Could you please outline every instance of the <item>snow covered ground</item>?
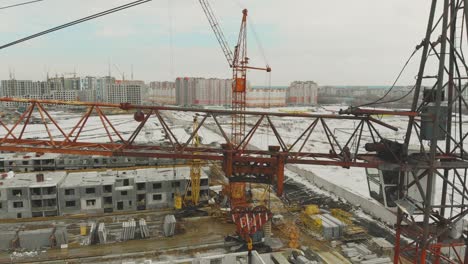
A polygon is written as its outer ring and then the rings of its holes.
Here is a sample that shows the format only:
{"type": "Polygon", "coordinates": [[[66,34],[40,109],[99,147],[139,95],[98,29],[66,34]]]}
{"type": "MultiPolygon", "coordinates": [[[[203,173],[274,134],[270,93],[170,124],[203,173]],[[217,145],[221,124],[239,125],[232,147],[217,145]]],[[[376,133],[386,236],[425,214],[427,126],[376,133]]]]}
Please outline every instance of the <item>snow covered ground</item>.
{"type": "MultiPolygon", "coordinates": [[[[298,165],[311,171],[318,176],[368,198],[369,193],[364,169],[360,168],[345,169],[340,167],[324,166],[298,165]]],[[[290,146],[315,119],[275,117],[270,120],[275,124],[285,143],[290,146]]],[[[192,123],[195,113],[167,111],[164,118],[180,141],[184,142],[189,139],[189,134],[192,129],[192,123]]],[[[391,130],[375,124],[381,136],[393,140],[403,141],[407,123],[407,118],[388,115],[377,118],[398,128],[397,132],[391,130]]],[[[90,142],[111,142],[99,116],[93,116],[89,118],[88,123],[80,138],[90,142]]],[[[358,121],[347,120],[327,119],[327,124],[336,137],[341,146],[345,145],[354,128],[359,125],[358,121]]],[[[156,117],[150,119],[136,140],[135,143],[160,143],[164,141],[162,128],[156,117]]],[[[270,145],[279,145],[273,132],[265,118],[255,135],[251,139],[250,144],[261,149],[266,149],[270,145]]],[[[329,153],[329,145],[322,125],[318,124],[308,141],[304,146],[303,151],[329,153]]],[[[109,115],[108,118],[123,138],[127,139],[139,124],[133,120],[133,115],[109,115]]],[[[204,144],[225,142],[223,138],[218,131],[214,120],[209,117],[199,132],[204,144]]],[[[317,114],[332,114],[345,107],[335,106],[327,106],[323,107],[306,107],[259,109],[248,109],[248,111],[302,111],[317,114]]],[[[71,131],[72,127],[81,118],[80,114],[56,111],[51,113],[67,134],[71,131]]],[[[45,128],[42,124],[30,124],[23,138],[32,138],[49,139],[45,128]]],[[[230,117],[219,116],[218,119],[227,133],[231,131],[230,117]]],[[[371,136],[365,126],[361,144],[362,152],[366,142],[371,142],[371,136]]],[[[51,123],[47,124],[53,135],[62,140],[61,132],[51,123]]],[[[248,116],[247,132],[257,120],[248,116]]],[[[120,140],[107,124],[107,129],[111,132],[113,141],[120,140]]],[[[0,136],[6,135],[5,129],[0,126],[0,136]]],[[[411,144],[417,145],[417,139],[413,135],[411,144]]],[[[351,144],[351,153],[354,153],[356,144],[351,144]]],[[[453,136],[457,136],[458,129],[453,129],[453,136]]],[[[437,190],[442,186],[440,180],[437,184],[437,190]]],[[[15,132],[21,131],[21,126],[17,126],[15,132]]],[[[40,118],[40,114],[35,112],[34,117],[40,118]]],[[[296,151],[300,146],[302,141],[295,146],[296,151]]],[[[463,120],[468,121],[468,117],[464,116],[463,120]]],[[[297,177],[292,173],[290,177],[297,177]]],[[[198,117],[201,122],[202,117],[198,117]]]]}

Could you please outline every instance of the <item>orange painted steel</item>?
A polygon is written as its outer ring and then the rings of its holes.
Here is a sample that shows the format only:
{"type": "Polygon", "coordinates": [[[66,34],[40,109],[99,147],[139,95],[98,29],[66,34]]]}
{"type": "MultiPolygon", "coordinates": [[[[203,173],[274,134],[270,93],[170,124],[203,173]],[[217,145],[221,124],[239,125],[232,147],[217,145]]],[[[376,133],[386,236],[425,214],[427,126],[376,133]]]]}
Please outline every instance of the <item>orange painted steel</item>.
{"type": "MultiPolygon", "coordinates": [[[[2,126],[6,131],[0,139],[0,151],[55,153],[85,155],[153,157],[172,159],[192,159],[223,161],[223,168],[227,176],[240,181],[244,175],[254,175],[247,180],[259,182],[276,183],[278,193],[283,194],[284,164],[306,164],[351,167],[371,167],[376,168],[384,162],[374,155],[356,151],[351,157],[348,149],[351,141],[360,142],[363,127],[366,123],[376,136],[376,140],[380,139],[379,132],[374,127],[378,125],[391,130],[397,129],[381,121],[375,120],[369,115],[349,116],[279,113],[248,111],[213,110],[157,106],[153,106],[83,102],[67,102],[51,100],[38,100],[7,98],[0,98],[0,102],[13,102],[26,104],[26,111],[19,116],[18,120],[9,126],[1,118],[2,126]],[[193,147],[190,143],[195,134],[190,134],[188,140],[183,140],[175,134],[162,115],[167,111],[188,112],[201,115],[201,121],[194,130],[195,133],[209,120],[223,138],[218,146],[203,146],[193,147]],[[240,141],[240,145],[234,145],[219,121],[220,116],[231,116],[238,114],[247,115],[257,121],[240,141]],[[311,124],[294,140],[292,145],[286,145],[281,134],[272,121],[272,117],[283,117],[298,118],[311,124]],[[105,110],[131,110],[139,113],[135,128],[128,137],[121,133],[105,113],[105,110]],[[59,105],[81,106],[87,109],[71,128],[67,130],[59,124],[54,116],[47,109],[59,105]],[[340,144],[332,133],[326,122],[327,119],[354,120],[361,123],[345,145],[340,144]],[[272,146],[264,150],[252,150],[247,147],[263,122],[271,127],[280,146],[272,146]],[[167,141],[161,144],[144,144],[135,141],[149,120],[160,125],[167,141]],[[324,133],[315,129],[322,125],[328,140],[329,150],[321,153],[304,151],[305,145],[314,133],[324,133]],[[89,120],[91,116],[97,117],[107,139],[102,142],[90,142],[83,138],[83,134],[90,127],[89,120]],[[40,116],[40,122],[47,132],[45,139],[25,138],[25,133],[29,131],[32,115],[36,110],[40,116]]],[[[128,119],[135,117],[132,112],[128,119]]]]}

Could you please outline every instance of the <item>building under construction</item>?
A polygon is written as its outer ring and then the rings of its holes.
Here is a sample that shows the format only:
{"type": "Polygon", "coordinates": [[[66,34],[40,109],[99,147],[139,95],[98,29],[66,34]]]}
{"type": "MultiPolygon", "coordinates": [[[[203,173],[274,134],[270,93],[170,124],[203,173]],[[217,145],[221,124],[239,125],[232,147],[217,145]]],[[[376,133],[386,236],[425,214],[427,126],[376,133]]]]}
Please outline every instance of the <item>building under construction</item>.
{"type": "MultiPolygon", "coordinates": [[[[271,66],[252,66],[247,48],[248,10],[243,8],[237,43],[231,48],[208,1],[199,0],[232,72],[230,110],[132,104],[119,100],[113,103],[42,100],[2,97],[0,102],[24,104],[26,109],[16,119],[0,120],[0,151],[44,153],[115,157],[142,157],[186,162],[185,173],[172,168],[61,172],[7,173],[3,175],[1,196],[4,219],[0,220],[1,243],[6,250],[0,254],[0,262],[8,262],[181,263],[354,263],[362,264],[411,263],[468,263],[468,234],[465,222],[468,211],[468,167],[466,117],[467,103],[464,97],[468,68],[464,55],[468,41],[468,0],[432,0],[424,39],[417,44],[405,66],[418,54],[420,61],[410,105],[406,110],[382,109],[378,105],[404,99],[407,95],[391,100],[387,98],[394,85],[381,97],[371,102],[342,109],[303,109],[299,111],[247,111],[248,70],[272,72],[271,66]],[[84,111],[65,117],[53,110],[57,106],[81,107],[84,111]],[[368,198],[352,192],[367,184],[368,198]],[[345,187],[326,180],[337,174],[345,187]],[[359,182],[345,182],[355,174],[363,176],[359,182]],[[110,117],[107,113],[116,111],[126,114],[110,117]],[[209,170],[202,169],[205,162],[209,164],[209,170]],[[316,186],[328,187],[326,192],[316,186]]],[[[314,95],[297,93],[295,104],[313,100],[314,95]]],[[[30,39],[26,38],[0,47],[4,48],[30,39]]],[[[131,6],[143,4],[149,1],[134,1],[131,6]]],[[[118,8],[129,8],[128,4],[118,8]]]]}
{"type": "MultiPolygon", "coordinates": [[[[0,181],[0,217],[8,219],[15,218],[46,217],[79,214],[96,214],[167,208],[173,208],[175,194],[184,192],[190,179],[190,168],[178,166],[172,169],[166,168],[153,168],[130,170],[115,170],[68,172],[64,171],[33,173],[12,174],[0,181]]],[[[208,197],[208,188],[209,184],[207,174],[202,174],[200,185],[200,195],[205,202],[208,197]]]]}

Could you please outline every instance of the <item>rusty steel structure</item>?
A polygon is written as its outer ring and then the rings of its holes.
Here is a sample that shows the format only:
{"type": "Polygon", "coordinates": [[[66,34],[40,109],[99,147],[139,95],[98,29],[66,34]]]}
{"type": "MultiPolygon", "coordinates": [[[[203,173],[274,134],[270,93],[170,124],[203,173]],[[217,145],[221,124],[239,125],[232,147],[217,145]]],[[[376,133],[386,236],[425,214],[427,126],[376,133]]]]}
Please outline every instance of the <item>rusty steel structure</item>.
{"type": "MultiPolygon", "coordinates": [[[[462,249],[467,248],[468,238],[461,225],[468,214],[468,159],[467,144],[468,132],[464,128],[465,121],[463,115],[468,109],[467,95],[468,66],[463,55],[468,41],[468,0],[432,0],[426,32],[423,41],[417,46],[416,51],[421,51],[421,59],[413,94],[413,102],[409,111],[389,111],[351,107],[337,115],[276,113],[245,110],[245,105],[239,104],[231,110],[217,110],[156,106],[79,102],[69,102],[8,98],[0,98],[0,102],[25,104],[26,110],[11,124],[0,118],[0,129],[5,131],[0,140],[0,151],[55,153],[112,156],[139,156],[176,159],[220,161],[230,182],[256,182],[276,185],[277,193],[282,196],[285,164],[302,164],[349,167],[375,168],[385,173],[384,181],[396,182],[396,229],[394,263],[468,263],[468,254],[462,255],[462,249]],[[182,140],[173,130],[165,114],[172,111],[198,114],[201,120],[186,139],[182,140]],[[108,109],[117,109],[135,112],[135,128],[129,136],[120,133],[106,113],[108,109]],[[298,118],[309,125],[293,139],[293,144],[287,144],[274,121],[275,118],[298,118]],[[69,130],[62,126],[50,108],[59,105],[71,105],[87,109],[69,130]],[[406,134],[402,142],[385,138],[382,129],[397,131],[395,127],[373,116],[387,114],[408,118],[406,134]],[[166,141],[159,144],[138,142],[137,138],[149,122],[157,123],[164,132],[166,141]],[[249,144],[263,123],[273,131],[276,142],[265,149],[250,148],[249,144]],[[108,142],[93,142],[82,138],[83,132],[97,128],[88,126],[90,116],[98,117],[108,138],[108,142]],[[329,120],[351,120],[357,123],[344,142],[340,142],[328,124],[329,120]],[[191,145],[200,128],[209,126],[221,136],[222,140],[213,145],[191,145]],[[39,116],[39,123],[45,128],[46,138],[28,138],[24,135],[31,129],[32,116],[39,116]],[[326,134],[326,147],[307,152],[305,146],[317,133],[326,134]],[[224,117],[230,119],[233,127],[229,135],[221,121],[224,117]],[[415,186],[422,200],[414,200],[408,191],[415,186]],[[435,61],[436,72],[431,72],[430,61],[435,61]],[[369,135],[370,141],[364,142],[363,134],[369,135]],[[246,130],[247,116],[252,125],[246,130]],[[442,185],[440,189],[435,188],[438,180],[442,185]]],[[[247,69],[260,69],[248,66],[245,29],[247,13],[244,9],[238,44],[231,62],[225,53],[232,68],[234,80],[233,91],[245,92],[247,69]]],[[[386,102],[378,99],[374,104],[386,102]]]]}
{"type": "MultiPolygon", "coordinates": [[[[468,35],[468,0],[432,0],[427,27],[424,39],[415,49],[422,51],[419,69],[413,92],[412,114],[417,112],[417,116],[409,116],[406,135],[402,143],[394,144],[392,149],[377,143],[366,146],[368,150],[387,155],[385,167],[387,174],[387,180],[398,182],[397,197],[397,216],[394,263],[459,263],[468,263],[468,254],[462,255],[463,249],[467,248],[468,238],[463,229],[463,220],[468,214],[468,190],[467,186],[468,166],[467,144],[468,133],[465,127],[464,113],[468,111],[466,96],[468,73],[468,67],[463,54],[467,47],[468,35]],[[417,186],[417,193],[422,199],[418,201],[411,198],[409,191],[412,186],[417,186]],[[436,183],[441,183],[438,189],[436,183]]],[[[359,115],[366,111],[351,108],[344,113],[359,115]]]]}
{"type": "Polygon", "coordinates": [[[468,254],[461,255],[461,249],[465,247],[466,237],[461,223],[468,213],[468,203],[467,174],[468,168],[465,141],[468,135],[464,127],[463,113],[467,111],[468,107],[464,94],[467,87],[468,68],[463,54],[468,40],[468,0],[432,0],[425,38],[420,45],[422,52],[419,70],[416,82],[411,110],[430,118],[431,126],[424,128],[424,122],[418,122],[410,116],[404,146],[408,150],[411,138],[416,136],[420,145],[420,152],[416,164],[426,164],[428,169],[414,169],[409,173],[412,177],[406,184],[400,178],[399,199],[405,199],[407,186],[411,184],[417,185],[421,196],[425,198],[422,204],[416,204],[418,214],[410,215],[404,210],[404,206],[399,206],[397,218],[397,231],[394,263],[400,263],[402,255],[412,259],[414,263],[468,263],[468,254]],[[436,72],[431,72],[429,57],[435,57],[436,72]],[[431,87],[425,91],[421,101],[419,97],[424,83],[431,87]],[[442,182],[441,193],[437,192],[435,185],[437,179],[442,182]],[[402,236],[410,237],[413,241],[404,245],[402,236]],[[419,183],[423,180],[428,184],[424,187],[419,183]],[[437,10],[441,10],[441,14],[437,16],[437,10]],[[430,131],[430,135],[424,135],[426,131],[430,131]],[[441,155],[448,159],[439,159],[441,155]]]}
{"type": "MultiPolygon", "coordinates": [[[[220,118],[226,118],[239,113],[228,110],[216,110],[123,104],[76,102],[65,102],[50,100],[37,100],[10,98],[0,98],[0,102],[13,102],[27,104],[26,109],[13,124],[8,124],[0,119],[0,125],[5,131],[0,140],[0,151],[53,153],[112,156],[141,156],[174,159],[192,159],[221,161],[226,175],[234,182],[252,182],[275,183],[279,194],[283,192],[284,164],[301,164],[324,165],[347,167],[370,167],[377,168],[385,162],[372,154],[368,154],[363,147],[362,135],[364,131],[372,135],[374,144],[382,141],[381,130],[397,131],[396,127],[376,119],[370,114],[355,116],[321,115],[311,114],[296,114],[269,112],[247,111],[241,112],[252,120],[252,125],[239,145],[233,145],[229,134],[220,122],[220,118]],[[184,141],[174,133],[165,116],[166,111],[186,112],[200,115],[198,124],[184,141]],[[145,115],[136,122],[134,131],[127,137],[120,133],[105,113],[109,109],[128,110],[145,115]],[[294,143],[288,146],[272,120],[272,118],[299,118],[309,124],[294,141],[294,143]],[[49,106],[68,105],[85,107],[84,113],[68,130],[59,124],[55,115],[48,110],[49,106]],[[135,141],[148,122],[155,122],[162,128],[167,139],[164,144],[143,144],[135,141]],[[250,141],[262,123],[271,128],[277,144],[262,150],[248,148],[250,141]],[[190,144],[200,128],[209,123],[224,139],[216,146],[196,145],[190,144]],[[353,120],[359,123],[346,142],[339,142],[327,124],[328,120],[353,120]],[[91,116],[97,116],[103,129],[105,130],[108,141],[99,143],[87,141],[81,137],[82,133],[94,128],[87,122],[91,116]],[[325,133],[329,147],[324,151],[308,152],[304,151],[305,144],[318,133],[325,133]],[[39,120],[46,132],[47,137],[39,139],[27,138],[23,135],[31,128],[31,118],[34,114],[40,116],[39,120]],[[351,142],[355,143],[351,149],[351,142]]],[[[407,116],[415,116],[414,112],[373,111],[372,114],[399,114],[407,116]]],[[[133,119],[134,115],[128,115],[128,119],[133,119]]]]}

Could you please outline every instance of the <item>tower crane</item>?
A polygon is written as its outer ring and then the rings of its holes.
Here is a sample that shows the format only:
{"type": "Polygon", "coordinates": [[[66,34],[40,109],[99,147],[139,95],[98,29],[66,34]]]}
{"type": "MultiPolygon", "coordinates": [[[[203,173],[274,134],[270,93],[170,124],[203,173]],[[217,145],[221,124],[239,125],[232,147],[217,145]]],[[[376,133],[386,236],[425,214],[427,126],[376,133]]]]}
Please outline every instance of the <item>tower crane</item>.
{"type": "Polygon", "coordinates": [[[271,72],[271,68],[267,65],[264,67],[254,67],[248,66],[249,62],[249,59],[247,55],[247,18],[248,12],[246,8],[242,12],[243,15],[239,34],[236,46],[234,48],[234,52],[232,52],[220,26],[220,25],[208,1],[209,0],[199,0],[205,14],[230,67],[231,67],[233,72],[232,95],[231,107],[234,112],[232,115],[231,142],[235,146],[239,145],[245,134],[246,128],[245,130],[246,121],[245,114],[239,113],[240,112],[245,111],[246,103],[247,70],[250,69],[271,72]]]}
{"type": "MultiPolygon", "coordinates": [[[[194,206],[198,206],[200,195],[200,189],[201,167],[201,163],[202,163],[200,159],[193,159],[191,164],[190,171],[190,181],[187,186],[184,198],[186,204],[189,203],[194,206]]],[[[200,144],[200,138],[197,132],[198,125],[199,125],[197,116],[195,116],[193,120],[193,128],[194,134],[192,142],[193,147],[199,148],[200,144]]]]}
{"type": "MultiPolygon", "coordinates": [[[[243,14],[239,33],[237,43],[232,52],[225,37],[217,19],[208,1],[209,0],[199,0],[201,5],[220,46],[229,65],[232,69],[232,97],[231,106],[233,111],[231,117],[231,143],[233,147],[241,147],[247,143],[243,143],[246,129],[246,116],[244,113],[246,109],[246,102],[247,70],[250,69],[271,72],[271,68],[267,65],[263,68],[249,66],[249,59],[247,55],[247,17],[248,13],[247,9],[243,9],[242,14],[243,14]]],[[[232,217],[237,226],[237,233],[249,246],[252,243],[251,236],[257,232],[261,227],[265,223],[271,218],[271,213],[266,207],[258,206],[254,208],[244,207],[245,197],[245,182],[230,182],[229,186],[231,202],[232,217]],[[251,226],[251,223],[255,224],[251,226]]],[[[226,176],[231,177],[228,173],[226,176]]]]}
{"type": "MultiPolygon", "coordinates": [[[[425,37],[415,50],[423,49],[415,86],[396,102],[413,93],[413,101],[410,111],[395,111],[372,109],[364,109],[359,107],[395,102],[391,100],[383,100],[388,93],[372,103],[350,108],[335,115],[238,111],[245,108],[246,70],[253,69],[271,71],[270,67],[258,68],[248,66],[246,35],[247,10],[243,10],[243,17],[238,40],[234,53],[230,50],[211,9],[206,0],[199,0],[205,12],[233,72],[233,111],[138,105],[89,102],[26,99],[18,98],[0,98],[0,102],[27,104],[26,111],[11,125],[0,120],[0,126],[7,131],[0,139],[0,150],[18,152],[55,153],[87,155],[148,157],[211,160],[222,161],[226,175],[239,182],[271,183],[276,181],[278,194],[282,196],[285,164],[307,164],[312,165],[369,168],[379,173],[368,172],[368,183],[375,183],[371,196],[379,202],[395,209],[397,216],[394,263],[468,263],[468,253],[464,259],[456,252],[468,245],[468,235],[463,228],[463,221],[468,215],[468,155],[466,148],[468,137],[463,112],[468,110],[468,104],[465,98],[468,67],[462,49],[468,49],[466,45],[468,21],[468,0],[432,0],[425,37]],[[287,146],[271,121],[270,125],[279,145],[257,150],[244,149],[255,132],[264,118],[270,116],[299,118],[312,123],[299,135],[292,146],[287,146]],[[160,111],[174,111],[205,114],[187,142],[179,141],[161,115],[160,111]],[[140,123],[126,141],[100,108],[147,111],[135,119],[140,123]],[[223,138],[219,147],[210,148],[189,146],[193,136],[208,117],[216,123],[223,138]],[[89,107],[82,117],[68,131],[56,121],[45,105],[69,105],[89,107]],[[151,116],[156,117],[172,147],[134,142],[151,116]],[[409,119],[404,143],[385,138],[382,129],[397,131],[397,127],[372,117],[372,115],[390,114],[409,119]],[[111,142],[91,142],[80,138],[89,118],[94,112],[98,115],[111,142]],[[339,142],[325,120],[342,121],[346,120],[359,122],[344,144],[339,142]],[[35,139],[25,137],[25,133],[37,133],[30,124],[33,111],[39,112],[48,137],[35,139]],[[315,147],[307,152],[303,148],[314,131],[326,135],[325,146],[315,147]],[[232,140],[229,140],[216,116],[229,116],[233,118],[232,140]],[[251,131],[242,138],[246,114],[258,120],[251,131]],[[361,141],[365,128],[372,140],[362,146],[361,141]],[[437,67],[426,67],[430,57],[437,57],[437,67]],[[435,84],[427,90],[424,86],[432,78],[435,84]],[[436,181],[442,181],[441,193],[436,188],[436,181]],[[411,138],[416,144],[416,149],[410,149],[411,138]],[[322,130],[315,129],[318,124],[322,126],[322,130]],[[442,10],[442,16],[436,14],[442,10]]],[[[245,240],[251,242],[250,234],[260,229],[261,225],[271,218],[270,212],[263,207],[249,208],[235,207],[232,216],[245,240]]],[[[1,46],[1,49],[65,27],[60,26],[1,46]]],[[[95,130],[94,126],[88,124],[87,128],[95,130]]]]}

